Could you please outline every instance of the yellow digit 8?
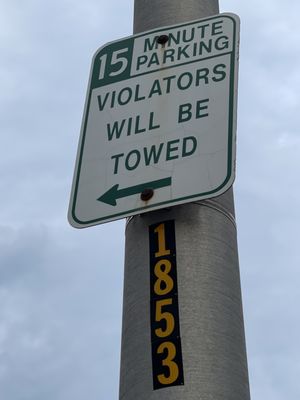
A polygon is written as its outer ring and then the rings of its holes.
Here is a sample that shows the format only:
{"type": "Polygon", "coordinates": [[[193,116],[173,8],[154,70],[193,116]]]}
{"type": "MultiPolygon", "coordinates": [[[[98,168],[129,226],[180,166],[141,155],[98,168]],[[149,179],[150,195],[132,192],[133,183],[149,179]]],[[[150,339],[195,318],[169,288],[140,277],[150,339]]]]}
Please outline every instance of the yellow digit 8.
{"type": "Polygon", "coordinates": [[[156,258],[163,256],[170,255],[170,250],[167,250],[166,248],[165,235],[165,224],[162,223],[153,231],[158,234],[158,252],[155,253],[155,257],[158,257],[156,258]]]}
{"type": "Polygon", "coordinates": [[[168,275],[171,270],[172,266],[171,261],[162,259],[156,263],[154,270],[155,275],[158,279],[156,281],[154,285],[154,290],[157,295],[164,295],[168,293],[173,289],[174,283],[172,278],[168,275]],[[164,266],[164,270],[162,270],[162,266],[164,266]]]}
{"type": "Polygon", "coordinates": [[[179,375],[179,369],[177,364],[173,361],[176,355],[176,349],[175,345],[171,342],[163,342],[165,343],[161,343],[157,350],[158,355],[159,354],[163,353],[166,348],[167,352],[167,357],[162,361],[162,365],[168,367],[169,371],[168,377],[167,375],[161,374],[157,376],[158,381],[163,385],[169,385],[175,382],[177,379],[179,375]]]}

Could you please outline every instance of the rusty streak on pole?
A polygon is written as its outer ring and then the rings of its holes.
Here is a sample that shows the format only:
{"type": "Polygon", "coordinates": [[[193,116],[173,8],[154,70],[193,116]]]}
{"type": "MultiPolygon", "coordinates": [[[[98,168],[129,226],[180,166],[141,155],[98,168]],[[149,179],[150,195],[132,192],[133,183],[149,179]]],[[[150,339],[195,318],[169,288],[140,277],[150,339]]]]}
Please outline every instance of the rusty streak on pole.
{"type": "MultiPolygon", "coordinates": [[[[128,220],[126,230],[124,292],[120,382],[120,400],[250,400],[239,270],[233,194],[232,189],[219,197],[136,216],[128,220]],[[169,387],[159,390],[153,390],[151,351],[149,255],[149,226],[167,220],[175,220],[179,314],[184,378],[184,385],[169,387]]],[[[134,19],[134,33],[217,14],[219,9],[218,0],[135,0],[134,19]]]]}

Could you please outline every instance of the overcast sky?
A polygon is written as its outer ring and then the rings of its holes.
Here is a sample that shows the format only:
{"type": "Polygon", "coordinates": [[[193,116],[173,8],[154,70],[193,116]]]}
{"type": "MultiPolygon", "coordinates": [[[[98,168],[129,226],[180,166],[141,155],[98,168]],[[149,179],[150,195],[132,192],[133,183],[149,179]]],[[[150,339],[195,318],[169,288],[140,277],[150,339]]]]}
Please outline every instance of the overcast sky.
{"type": "MultiPolygon", "coordinates": [[[[0,0],[0,125],[1,129],[0,170],[0,398],[4,400],[65,400],[98,399],[114,400],[118,398],[123,272],[124,220],[81,230],[70,228],[66,216],[91,58],[96,49],[107,42],[132,34],[133,1],[65,0],[0,0]]],[[[300,140],[300,72],[299,0],[253,0],[248,2],[237,0],[220,0],[221,11],[232,11],[241,17],[241,40],[238,123],[237,174],[234,186],[250,382],[253,400],[296,400],[300,398],[300,322],[298,309],[300,302],[299,210],[300,140]]]]}

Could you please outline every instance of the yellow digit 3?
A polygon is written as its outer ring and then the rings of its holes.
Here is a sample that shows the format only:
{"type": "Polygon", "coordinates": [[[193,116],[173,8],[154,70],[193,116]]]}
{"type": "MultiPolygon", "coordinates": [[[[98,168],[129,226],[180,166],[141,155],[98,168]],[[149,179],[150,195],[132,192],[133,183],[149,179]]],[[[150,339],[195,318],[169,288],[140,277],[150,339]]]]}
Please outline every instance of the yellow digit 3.
{"type": "Polygon", "coordinates": [[[163,374],[159,374],[157,377],[158,381],[163,385],[169,385],[175,382],[179,376],[179,372],[178,365],[173,361],[176,355],[176,349],[175,345],[171,342],[164,342],[159,345],[159,346],[156,353],[160,354],[164,352],[164,350],[167,350],[167,356],[166,358],[162,360],[162,365],[169,368],[169,373],[167,376],[163,374]]]}

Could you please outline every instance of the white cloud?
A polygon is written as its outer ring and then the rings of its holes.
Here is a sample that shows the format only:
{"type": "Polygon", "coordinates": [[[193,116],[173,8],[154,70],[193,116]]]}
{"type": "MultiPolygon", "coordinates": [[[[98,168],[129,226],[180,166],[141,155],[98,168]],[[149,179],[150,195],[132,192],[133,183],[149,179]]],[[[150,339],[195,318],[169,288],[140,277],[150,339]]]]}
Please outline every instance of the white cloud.
{"type": "MultiPolygon", "coordinates": [[[[2,60],[0,68],[1,91],[0,96],[1,139],[0,158],[0,190],[1,196],[0,221],[0,391],[4,400],[81,399],[88,390],[90,399],[116,399],[118,390],[124,235],[124,221],[85,230],[77,231],[67,225],[66,214],[85,94],[92,54],[104,43],[131,34],[133,3],[116,0],[101,4],[95,0],[81,2],[70,0],[48,2],[11,0],[0,4],[0,45],[2,60]]],[[[252,397],[276,400],[295,399],[299,398],[299,319],[296,306],[300,301],[298,288],[299,272],[299,145],[299,35],[297,28],[300,6],[297,0],[280,1],[276,0],[244,2],[235,0],[223,0],[220,9],[239,14],[242,22],[241,41],[237,176],[235,187],[239,245],[252,397]]]]}
{"type": "MultiPolygon", "coordinates": [[[[112,380],[110,376],[118,364],[120,347],[120,331],[122,280],[122,253],[114,255],[115,244],[123,245],[122,228],[119,234],[114,233],[114,242],[109,241],[110,235],[103,231],[93,235],[86,230],[78,243],[72,231],[73,239],[66,237],[66,229],[28,226],[10,233],[10,238],[0,243],[1,253],[0,261],[2,278],[0,287],[2,310],[0,314],[0,351],[1,355],[0,368],[0,386],[4,397],[8,399],[21,399],[25,392],[29,399],[47,398],[64,399],[63,394],[72,391],[77,392],[75,399],[80,399],[87,386],[91,386],[91,398],[97,398],[99,394],[110,395],[112,380]],[[112,342],[115,352],[112,356],[108,346],[112,342]],[[81,376],[81,379],[74,380],[74,376],[81,376]],[[98,239],[103,246],[98,247],[98,239]],[[17,387],[11,383],[18,381],[17,387]],[[108,310],[107,305],[108,298],[110,306],[108,310]]],[[[117,388],[117,374],[114,379],[117,388]]],[[[113,227],[107,230],[114,232],[113,227]]]]}

